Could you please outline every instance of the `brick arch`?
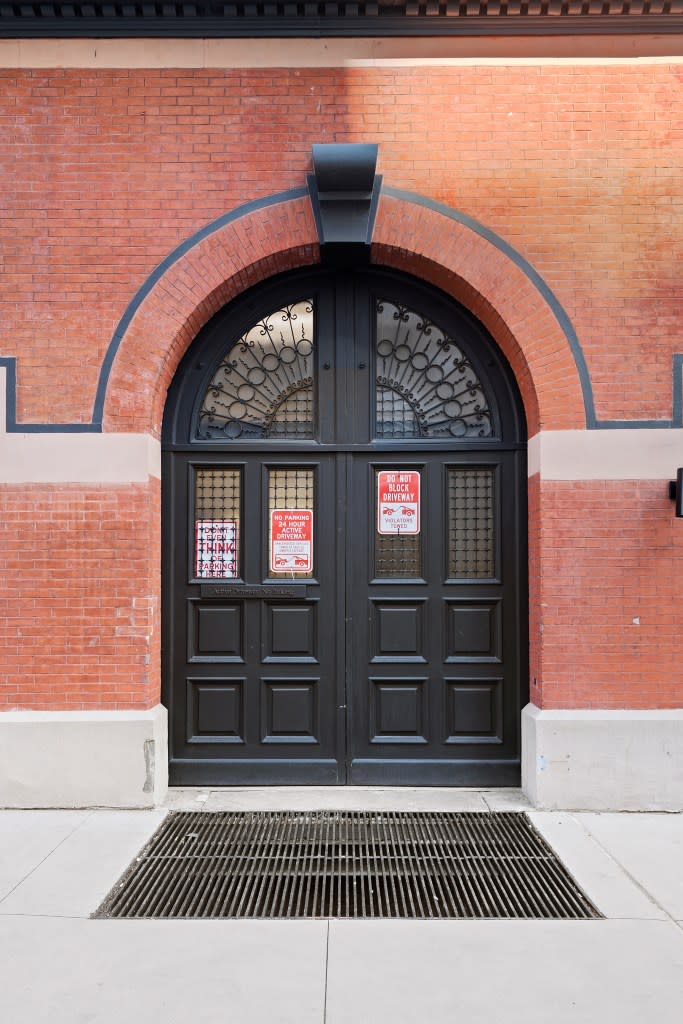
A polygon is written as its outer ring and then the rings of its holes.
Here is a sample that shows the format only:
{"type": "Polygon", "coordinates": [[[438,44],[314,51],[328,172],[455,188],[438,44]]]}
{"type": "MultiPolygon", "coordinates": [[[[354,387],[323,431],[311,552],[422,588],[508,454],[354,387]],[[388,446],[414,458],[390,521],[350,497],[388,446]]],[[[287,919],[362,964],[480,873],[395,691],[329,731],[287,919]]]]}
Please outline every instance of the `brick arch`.
{"type": "MultiPolygon", "coordinates": [[[[174,253],[139,292],[137,302],[109,348],[110,375],[101,382],[104,408],[103,426],[106,431],[149,432],[159,436],[167,390],[182,356],[201,328],[221,307],[249,287],[279,272],[319,262],[320,255],[315,225],[308,197],[301,191],[247,206],[210,225],[174,253]]],[[[460,301],[484,323],[512,366],[524,401],[530,437],[541,427],[555,429],[585,428],[586,413],[577,358],[561,320],[538,276],[507,244],[463,216],[425,200],[385,190],[379,205],[371,253],[372,262],[405,271],[437,286],[460,301]]]]}
{"type": "Polygon", "coordinates": [[[194,236],[194,244],[181,246],[167,267],[137,293],[139,300],[119,338],[108,382],[99,386],[105,391],[103,425],[104,431],[147,432],[159,437],[167,390],[183,355],[199,331],[220,308],[250,287],[275,274],[319,262],[319,249],[313,215],[307,195],[299,194],[279,201],[251,204],[216,222],[194,236]]]}

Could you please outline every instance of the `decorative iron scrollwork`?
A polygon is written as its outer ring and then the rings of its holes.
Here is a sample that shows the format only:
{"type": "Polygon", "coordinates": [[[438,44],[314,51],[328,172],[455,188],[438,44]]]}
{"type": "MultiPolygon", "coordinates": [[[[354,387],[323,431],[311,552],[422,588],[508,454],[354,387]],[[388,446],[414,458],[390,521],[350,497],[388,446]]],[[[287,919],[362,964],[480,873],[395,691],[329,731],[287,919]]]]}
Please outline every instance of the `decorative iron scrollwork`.
{"type": "Polygon", "coordinates": [[[199,409],[196,433],[198,439],[229,439],[266,437],[297,438],[312,438],[314,434],[314,316],[313,301],[309,299],[285,306],[260,319],[230,347],[212,378],[199,409]]]}
{"type": "Polygon", "coordinates": [[[417,312],[387,300],[379,300],[376,307],[376,436],[380,438],[456,438],[491,437],[493,432],[490,406],[480,380],[470,361],[455,342],[435,323],[417,312]]]}

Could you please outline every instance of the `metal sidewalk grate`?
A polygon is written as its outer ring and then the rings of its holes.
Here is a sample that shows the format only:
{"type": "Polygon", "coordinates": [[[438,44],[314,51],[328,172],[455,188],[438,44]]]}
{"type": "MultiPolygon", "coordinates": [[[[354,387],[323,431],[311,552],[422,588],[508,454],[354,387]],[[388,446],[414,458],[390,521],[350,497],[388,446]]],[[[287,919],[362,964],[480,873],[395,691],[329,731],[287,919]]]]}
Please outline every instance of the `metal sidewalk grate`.
{"type": "Polygon", "coordinates": [[[106,918],[539,918],[583,919],[601,917],[523,812],[432,813],[396,812],[284,812],[179,812],[170,814],[94,916],[106,918]]]}

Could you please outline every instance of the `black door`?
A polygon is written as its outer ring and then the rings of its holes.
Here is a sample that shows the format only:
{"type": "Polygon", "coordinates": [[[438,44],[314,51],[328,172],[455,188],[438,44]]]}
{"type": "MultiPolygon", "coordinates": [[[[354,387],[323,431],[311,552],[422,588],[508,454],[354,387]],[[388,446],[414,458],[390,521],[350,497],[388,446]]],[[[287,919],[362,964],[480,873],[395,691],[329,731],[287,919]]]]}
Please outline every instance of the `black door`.
{"type": "Polygon", "coordinates": [[[519,780],[519,711],[525,695],[526,610],[524,417],[510,370],[482,327],[453,301],[398,274],[369,271],[290,275],[255,290],[217,314],[191,346],[169,393],[164,426],[164,695],[171,716],[170,775],[172,784],[312,784],[349,782],[411,785],[516,784],[519,780]]]}

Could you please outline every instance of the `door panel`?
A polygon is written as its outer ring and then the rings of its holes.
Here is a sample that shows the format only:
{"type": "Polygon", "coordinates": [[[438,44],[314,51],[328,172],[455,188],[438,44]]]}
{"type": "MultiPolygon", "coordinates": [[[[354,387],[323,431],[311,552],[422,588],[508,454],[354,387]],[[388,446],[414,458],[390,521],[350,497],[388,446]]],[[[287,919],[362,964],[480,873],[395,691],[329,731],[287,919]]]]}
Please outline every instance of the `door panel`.
{"type": "MultiPolygon", "coordinates": [[[[237,465],[217,453],[203,460],[188,454],[171,460],[177,490],[188,494],[184,509],[192,511],[196,520],[177,506],[173,530],[176,539],[186,534],[189,556],[174,560],[177,640],[185,633],[185,644],[176,641],[173,702],[185,710],[173,720],[171,779],[200,784],[271,781],[275,774],[291,783],[336,782],[344,778],[343,754],[338,753],[338,718],[344,687],[337,668],[338,609],[335,586],[335,457],[281,456],[243,458],[237,465]],[[312,569],[274,572],[271,565],[271,513],[277,508],[313,511],[312,569]],[[228,553],[233,562],[198,557],[207,540],[196,527],[197,517],[213,523],[234,522],[237,551],[228,553]]],[[[222,529],[214,527],[214,536],[224,537],[222,529]]]]}
{"type": "Polygon", "coordinates": [[[505,530],[501,529],[504,497],[515,470],[508,452],[452,459],[435,452],[418,458],[414,453],[391,457],[352,456],[353,501],[348,527],[357,553],[350,576],[348,607],[353,640],[348,689],[350,782],[360,783],[384,782],[389,778],[434,785],[470,782],[475,761],[479,778],[503,784],[515,776],[518,738],[516,723],[516,657],[514,556],[519,528],[517,502],[505,500],[505,530]],[[393,468],[399,478],[402,470],[421,473],[421,530],[417,536],[383,536],[378,533],[377,474],[393,468]]]}
{"type": "Polygon", "coordinates": [[[519,780],[519,713],[525,690],[525,459],[523,413],[511,372],[481,326],[446,297],[396,273],[367,269],[359,273],[324,271],[288,276],[247,295],[215,316],[188,351],[169,392],[163,433],[164,551],[164,698],[170,709],[170,777],[173,784],[312,784],[345,782],[419,785],[516,784],[519,780]],[[419,473],[419,506],[407,482],[387,478],[384,506],[378,503],[378,472],[419,473]]]}

